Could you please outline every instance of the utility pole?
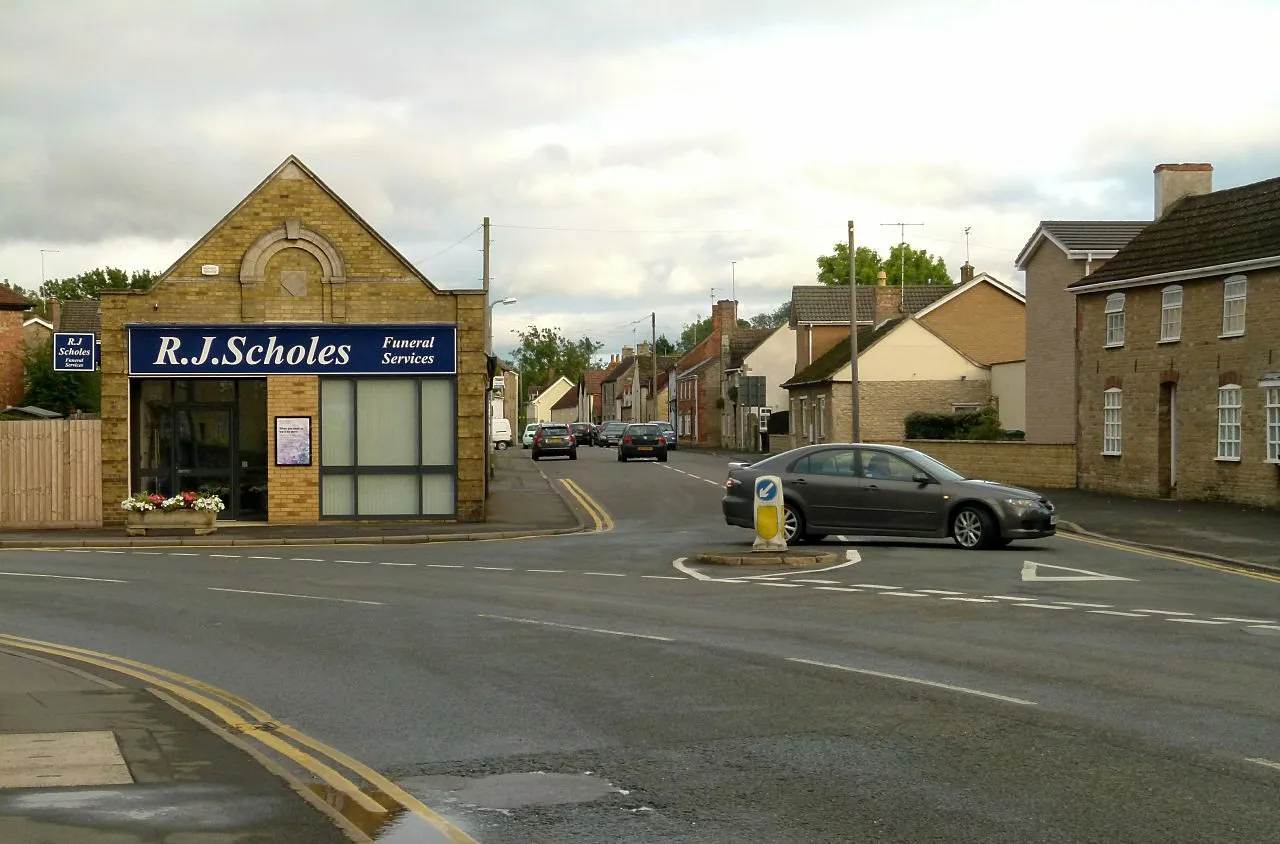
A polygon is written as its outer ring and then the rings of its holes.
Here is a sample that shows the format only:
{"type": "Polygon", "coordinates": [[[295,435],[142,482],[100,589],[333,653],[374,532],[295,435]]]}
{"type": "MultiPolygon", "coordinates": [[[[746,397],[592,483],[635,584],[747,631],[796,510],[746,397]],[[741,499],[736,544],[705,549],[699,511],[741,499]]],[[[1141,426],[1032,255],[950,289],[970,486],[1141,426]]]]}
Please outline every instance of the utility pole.
{"type": "Polygon", "coordinates": [[[905,285],[905,226],[923,226],[923,223],[913,223],[899,222],[897,223],[882,223],[881,226],[897,226],[900,230],[900,285],[905,285]]]}
{"type": "Polygon", "coordinates": [[[482,285],[484,293],[484,307],[483,326],[485,334],[484,348],[485,352],[485,384],[483,396],[485,404],[484,424],[485,484],[485,503],[484,508],[486,512],[491,480],[496,472],[491,458],[492,420],[492,398],[493,380],[489,373],[489,364],[492,353],[492,308],[489,301],[490,285],[490,218],[485,216],[482,223],[483,233],[482,258],[482,285]]]}
{"type": "Polygon", "coordinates": [[[851,442],[856,443],[860,442],[859,370],[858,363],[859,352],[857,318],[857,286],[856,281],[854,237],[854,222],[850,219],[847,230],[849,262],[850,309],[851,384],[851,412],[851,442]]]}
{"type": "Polygon", "coordinates": [[[650,399],[653,403],[653,407],[649,419],[657,419],[657,363],[656,334],[656,311],[651,313],[651,376],[650,399]]]}
{"type": "MultiPolygon", "coordinates": [[[[491,318],[491,309],[489,305],[490,275],[490,218],[485,216],[482,223],[483,233],[482,260],[482,288],[485,294],[485,323],[486,339],[491,335],[491,326],[489,322],[491,318]]],[[[486,340],[486,354],[491,354],[488,341],[486,340]]]]}

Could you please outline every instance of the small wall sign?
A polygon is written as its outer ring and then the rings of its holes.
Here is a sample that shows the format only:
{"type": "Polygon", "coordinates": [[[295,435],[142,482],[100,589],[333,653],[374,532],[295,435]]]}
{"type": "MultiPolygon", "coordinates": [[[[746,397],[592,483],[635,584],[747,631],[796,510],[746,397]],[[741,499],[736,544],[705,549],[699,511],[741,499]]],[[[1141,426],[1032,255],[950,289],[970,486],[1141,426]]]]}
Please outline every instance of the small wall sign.
{"type": "Polygon", "coordinates": [[[220,269],[219,265],[206,264],[201,266],[201,274],[205,276],[215,276],[219,275],[220,269]]]}
{"type": "Polygon", "coordinates": [[[308,466],[312,465],[311,416],[277,416],[275,420],[275,466],[308,466]]]}

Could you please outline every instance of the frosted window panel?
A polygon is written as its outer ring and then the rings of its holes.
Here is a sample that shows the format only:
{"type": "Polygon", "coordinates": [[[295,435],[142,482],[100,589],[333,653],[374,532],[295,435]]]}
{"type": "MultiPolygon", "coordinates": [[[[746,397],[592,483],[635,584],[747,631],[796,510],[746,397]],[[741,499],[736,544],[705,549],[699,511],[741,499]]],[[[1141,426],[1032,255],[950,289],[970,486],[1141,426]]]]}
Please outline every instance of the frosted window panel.
{"type": "Polygon", "coordinates": [[[345,475],[323,475],[322,480],[322,516],[355,516],[355,480],[353,476],[345,475]]]}
{"type": "Polygon", "coordinates": [[[359,515],[364,516],[391,515],[418,515],[418,483],[419,475],[414,475],[361,475],[358,479],[358,497],[359,515]]]}
{"type": "Polygon", "coordinates": [[[421,384],[422,465],[452,465],[454,461],[456,414],[453,385],[449,380],[423,380],[421,384]]]}
{"type": "MultiPolygon", "coordinates": [[[[360,380],[357,390],[357,453],[360,466],[414,466],[417,462],[417,412],[415,382],[407,379],[360,380]]],[[[361,495],[361,513],[365,512],[361,495]]]]}
{"type": "Polygon", "coordinates": [[[450,474],[432,474],[422,476],[422,515],[453,515],[455,511],[455,477],[450,474]]]}
{"type": "Polygon", "coordinates": [[[354,461],[354,383],[349,381],[321,380],[321,466],[352,466],[354,461]]]}

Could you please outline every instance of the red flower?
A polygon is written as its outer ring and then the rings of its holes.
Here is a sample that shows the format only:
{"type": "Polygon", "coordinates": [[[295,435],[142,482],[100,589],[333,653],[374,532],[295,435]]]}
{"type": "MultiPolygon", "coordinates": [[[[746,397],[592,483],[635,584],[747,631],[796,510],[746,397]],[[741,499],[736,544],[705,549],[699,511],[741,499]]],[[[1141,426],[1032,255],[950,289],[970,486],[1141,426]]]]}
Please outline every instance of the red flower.
{"type": "Polygon", "coordinates": [[[158,494],[152,494],[148,496],[148,501],[154,505],[158,505],[162,503],[165,499],[164,497],[158,494]]]}
{"type": "Polygon", "coordinates": [[[196,493],[188,491],[182,493],[181,496],[184,502],[189,503],[196,501],[198,497],[196,493]]]}

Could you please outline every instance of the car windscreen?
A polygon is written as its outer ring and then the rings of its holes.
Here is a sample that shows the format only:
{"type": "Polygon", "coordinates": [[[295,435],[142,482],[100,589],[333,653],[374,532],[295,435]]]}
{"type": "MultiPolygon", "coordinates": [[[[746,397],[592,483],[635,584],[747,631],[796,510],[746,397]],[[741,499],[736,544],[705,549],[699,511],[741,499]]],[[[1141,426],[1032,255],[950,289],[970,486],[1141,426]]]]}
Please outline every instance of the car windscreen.
{"type": "Polygon", "coordinates": [[[565,426],[554,426],[544,425],[541,430],[545,435],[554,436],[563,436],[569,434],[569,429],[565,426]]]}
{"type": "Polygon", "coordinates": [[[954,481],[965,480],[965,476],[937,460],[921,452],[913,450],[905,454],[911,461],[934,477],[941,481],[954,481]]]}
{"type": "Polygon", "coordinates": [[[657,436],[661,434],[660,429],[655,425],[631,425],[625,430],[629,435],[638,436],[657,436]]]}

